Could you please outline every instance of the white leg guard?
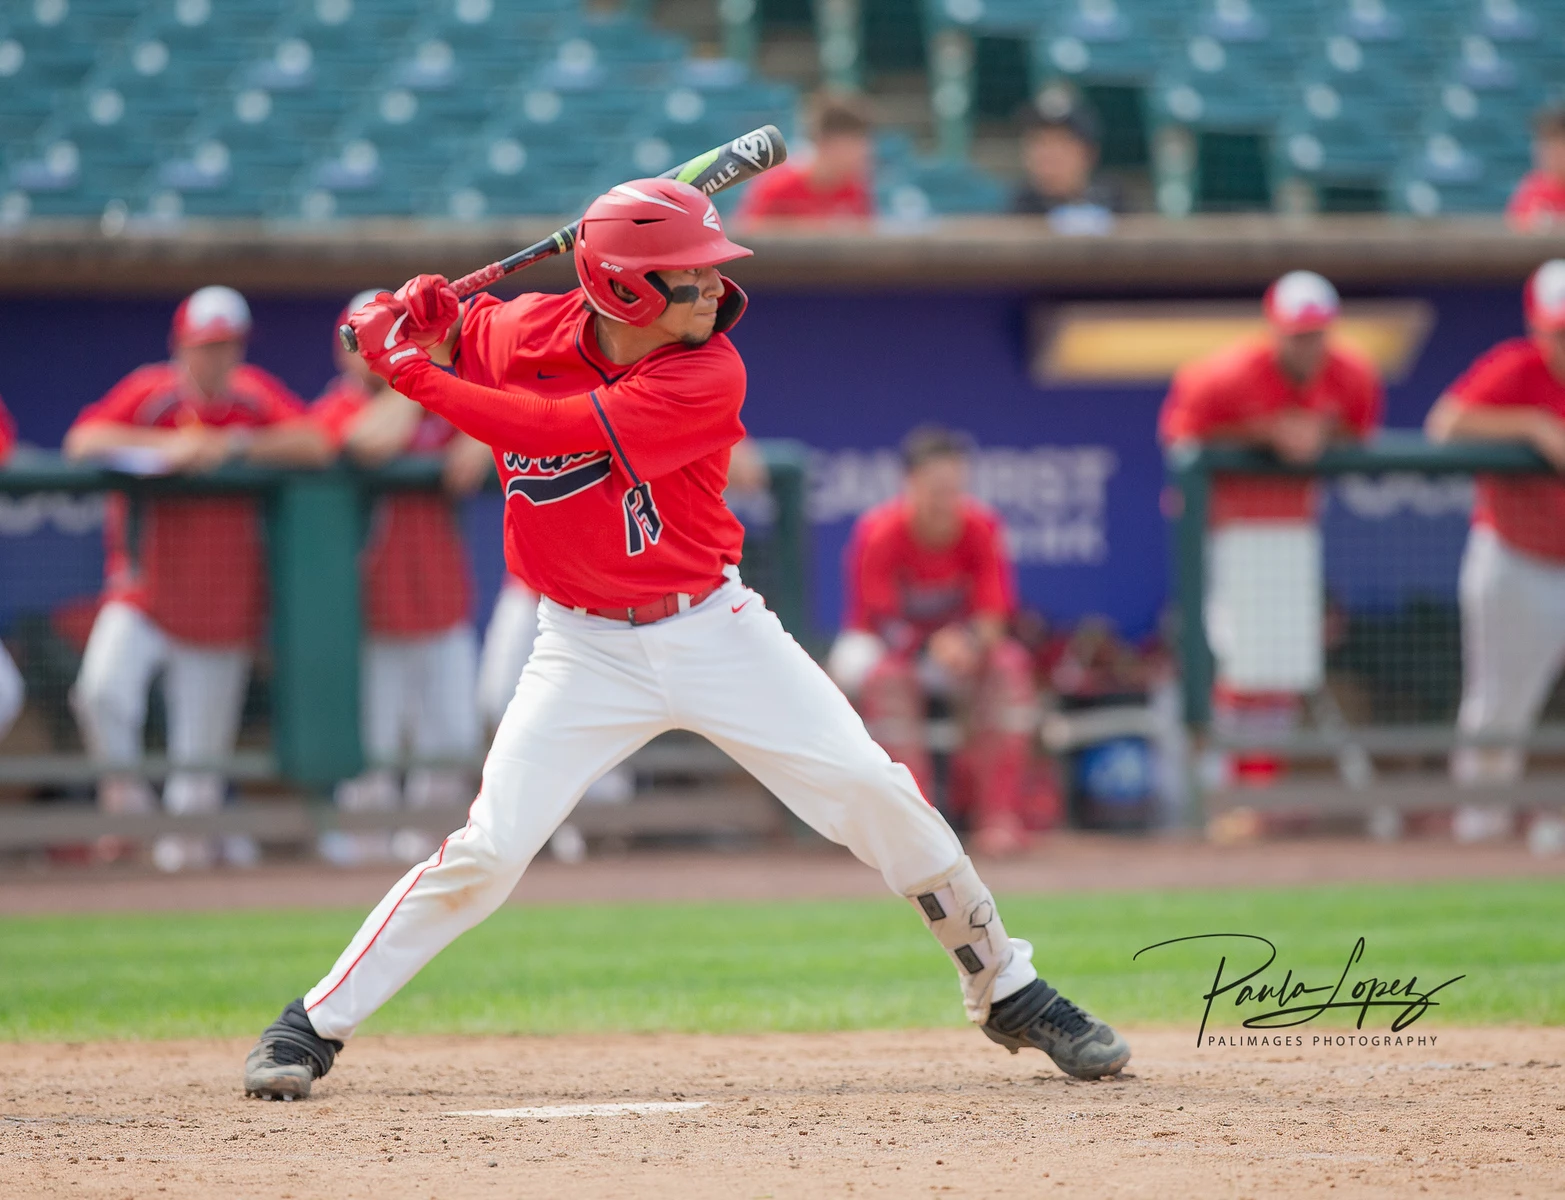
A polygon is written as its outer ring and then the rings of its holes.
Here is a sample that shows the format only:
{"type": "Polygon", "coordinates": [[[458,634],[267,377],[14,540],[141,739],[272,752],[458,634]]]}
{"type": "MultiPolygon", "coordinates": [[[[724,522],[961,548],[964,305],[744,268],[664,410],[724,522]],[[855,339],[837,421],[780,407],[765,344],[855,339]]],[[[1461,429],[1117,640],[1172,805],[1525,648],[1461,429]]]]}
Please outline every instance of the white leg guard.
{"type": "Polygon", "coordinates": [[[967,1015],[972,1022],[981,1024],[988,1019],[997,977],[1011,964],[1015,950],[1006,934],[988,888],[980,880],[969,858],[964,855],[950,870],[908,891],[907,898],[914,904],[939,943],[947,950],[958,969],[967,1015]]]}

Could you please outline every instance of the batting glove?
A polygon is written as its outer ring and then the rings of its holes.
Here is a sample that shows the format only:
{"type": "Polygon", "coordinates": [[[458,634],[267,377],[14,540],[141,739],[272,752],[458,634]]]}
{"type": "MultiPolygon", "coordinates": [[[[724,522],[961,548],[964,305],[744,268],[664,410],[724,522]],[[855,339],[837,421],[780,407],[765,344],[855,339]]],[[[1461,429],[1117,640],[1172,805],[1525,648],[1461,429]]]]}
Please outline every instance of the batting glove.
{"type": "Polygon", "coordinates": [[[360,354],[373,372],[394,386],[398,375],[413,363],[431,361],[425,349],[410,338],[405,330],[411,318],[403,304],[391,293],[382,291],[370,302],[353,313],[348,320],[356,335],[360,354]]]}
{"type": "Polygon", "coordinates": [[[421,274],[403,284],[395,293],[395,298],[405,306],[408,316],[404,329],[408,339],[427,349],[442,342],[459,316],[460,300],[444,276],[421,274]]]}

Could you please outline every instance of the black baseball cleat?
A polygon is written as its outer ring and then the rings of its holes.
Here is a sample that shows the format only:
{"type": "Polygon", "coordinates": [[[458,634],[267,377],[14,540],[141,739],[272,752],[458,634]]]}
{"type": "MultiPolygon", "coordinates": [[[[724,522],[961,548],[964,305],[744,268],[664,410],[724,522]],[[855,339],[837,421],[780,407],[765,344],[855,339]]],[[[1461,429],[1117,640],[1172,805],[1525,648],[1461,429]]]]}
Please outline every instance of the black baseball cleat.
{"type": "Polygon", "coordinates": [[[320,1038],[311,1023],[301,998],[285,1007],[278,1019],[269,1025],[245,1060],[244,1086],[246,1097],[286,1101],[308,1098],[314,1080],[323,1076],[330,1070],[336,1055],[343,1047],[342,1041],[320,1038]]]}
{"type": "Polygon", "coordinates": [[[1131,1058],[1127,1041],[1106,1024],[1076,1006],[1039,977],[1019,991],[992,1005],[989,1018],[981,1027],[985,1035],[1015,1054],[1025,1047],[1037,1048],[1047,1054],[1062,1071],[1076,1078],[1090,1080],[1117,1074],[1131,1058]]]}

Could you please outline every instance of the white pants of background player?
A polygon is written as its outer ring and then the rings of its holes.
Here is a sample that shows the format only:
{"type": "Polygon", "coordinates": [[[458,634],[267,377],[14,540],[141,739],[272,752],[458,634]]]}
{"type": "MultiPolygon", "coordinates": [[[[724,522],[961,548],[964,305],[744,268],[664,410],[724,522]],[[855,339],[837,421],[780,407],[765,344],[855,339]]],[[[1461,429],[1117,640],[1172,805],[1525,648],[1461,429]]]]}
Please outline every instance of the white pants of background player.
{"type": "Polygon", "coordinates": [[[0,644],[0,740],[4,737],[19,714],[24,700],[24,687],[22,678],[13,661],[4,647],[0,644]]]}
{"type": "Polygon", "coordinates": [[[990,999],[1008,996],[1035,978],[1029,945],[1006,937],[991,900],[944,819],[923,800],[909,772],[872,741],[851,705],[755,594],[734,579],[698,607],[642,628],[586,615],[543,600],[538,640],[492,745],[468,823],[398,883],[370,915],[328,974],[304,997],[313,1025],[323,1037],[345,1039],[449,942],[488,916],[508,897],[525,868],[581,796],[588,783],[662,731],[681,728],[702,733],[748,770],[812,827],[881,872],[891,889],[909,898],[958,965],[969,1018],[985,1020],[990,999]]]}
{"type": "MultiPolygon", "coordinates": [[[[471,797],[471,773],[462,763],[478,755],[481,734],[475,693],[478,655],[476,633],[465,621],[437,634],[412,637],[367,636],[361,651],[360,721],[362,749],[371,768],[338,786],[335,800],[343,810],[357,812],[414,809],[461,804],[471,797]],[[395,764],[407,756],[416,762],[403,781],[395,764]]],[[[435,840],[408,829],[393,838],[389,832],[353,834],[334,831],[322,836],[321,851],[329,860],[345,865],[393,856],[414,862],[428,853],[435,840]]]]}
{"type": "MultiPolygon", "coordinates": [[[[1459,590],[1461,609],[1464,679],[1457,727],[1467,733],[1524,737],[1532,728],[1565,662],[1565,565],[1516,551],[1485,525],[1471,530],[1461,568],[1459,590]]],[[[1480,786],[1515,782],[1524,771],[1525,751],[1510,747],[1461,747],[1452,757],[1452,776],[1460,783],[1480,786]]]]}
{"type": "MultiPolygon", "coordinates": [[[[113,774],[115,768],[133,768],[142,755],[148,699],[153,680],[161,671],[167,718],[168,754],[172,768],[163,790],[164,805],[171,814],[213,813],[222,807],[227,785],[222,773],[198,767],[226,759],[234,752],[251,663],[248,647],[201,647],[169,636],[141,610],[121,602],[110,602],[100,610],[89,636],[80,673],[71,692],[71,703],[89,751],[107,773],[99,782],[100,806],[112,812],[145,812],[154,809],[152,790],[141,778],[113,774]]],[[[203,864],[212,854],[205,839],[161,838],[154,849],[155,860],[166,869],[203,864]]],[[[239,864],[254,862],[255,844],[247,838],[227,838],[223,844],[224,853],[239,864]]]]}

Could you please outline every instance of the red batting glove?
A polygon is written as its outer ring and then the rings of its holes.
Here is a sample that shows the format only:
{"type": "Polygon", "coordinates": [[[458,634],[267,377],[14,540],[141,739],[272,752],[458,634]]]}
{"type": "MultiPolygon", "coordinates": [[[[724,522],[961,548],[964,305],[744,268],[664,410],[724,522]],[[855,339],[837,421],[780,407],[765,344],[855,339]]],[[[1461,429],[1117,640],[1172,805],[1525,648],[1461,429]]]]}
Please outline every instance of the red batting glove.
{"type": "Polygon", "coordinates": [[[459,298],[444,276],[421,274],[403,284],[395,293],[395,298],[405,306],[408,314],[405,332],[409,339],[426,349],[443,342],[459,315],[459,298]]]}
{"type": "Polygon", "coordinates": [[[431,361],[425,350],[407,335],[406,327],[410,322],[410,316],[403,304],[391,293],[382,291],[370,302],[353,313],[348,320],[357,338],[360,355],[375,374],[395,386],[396,377],[413,363],[431,361]]]}

